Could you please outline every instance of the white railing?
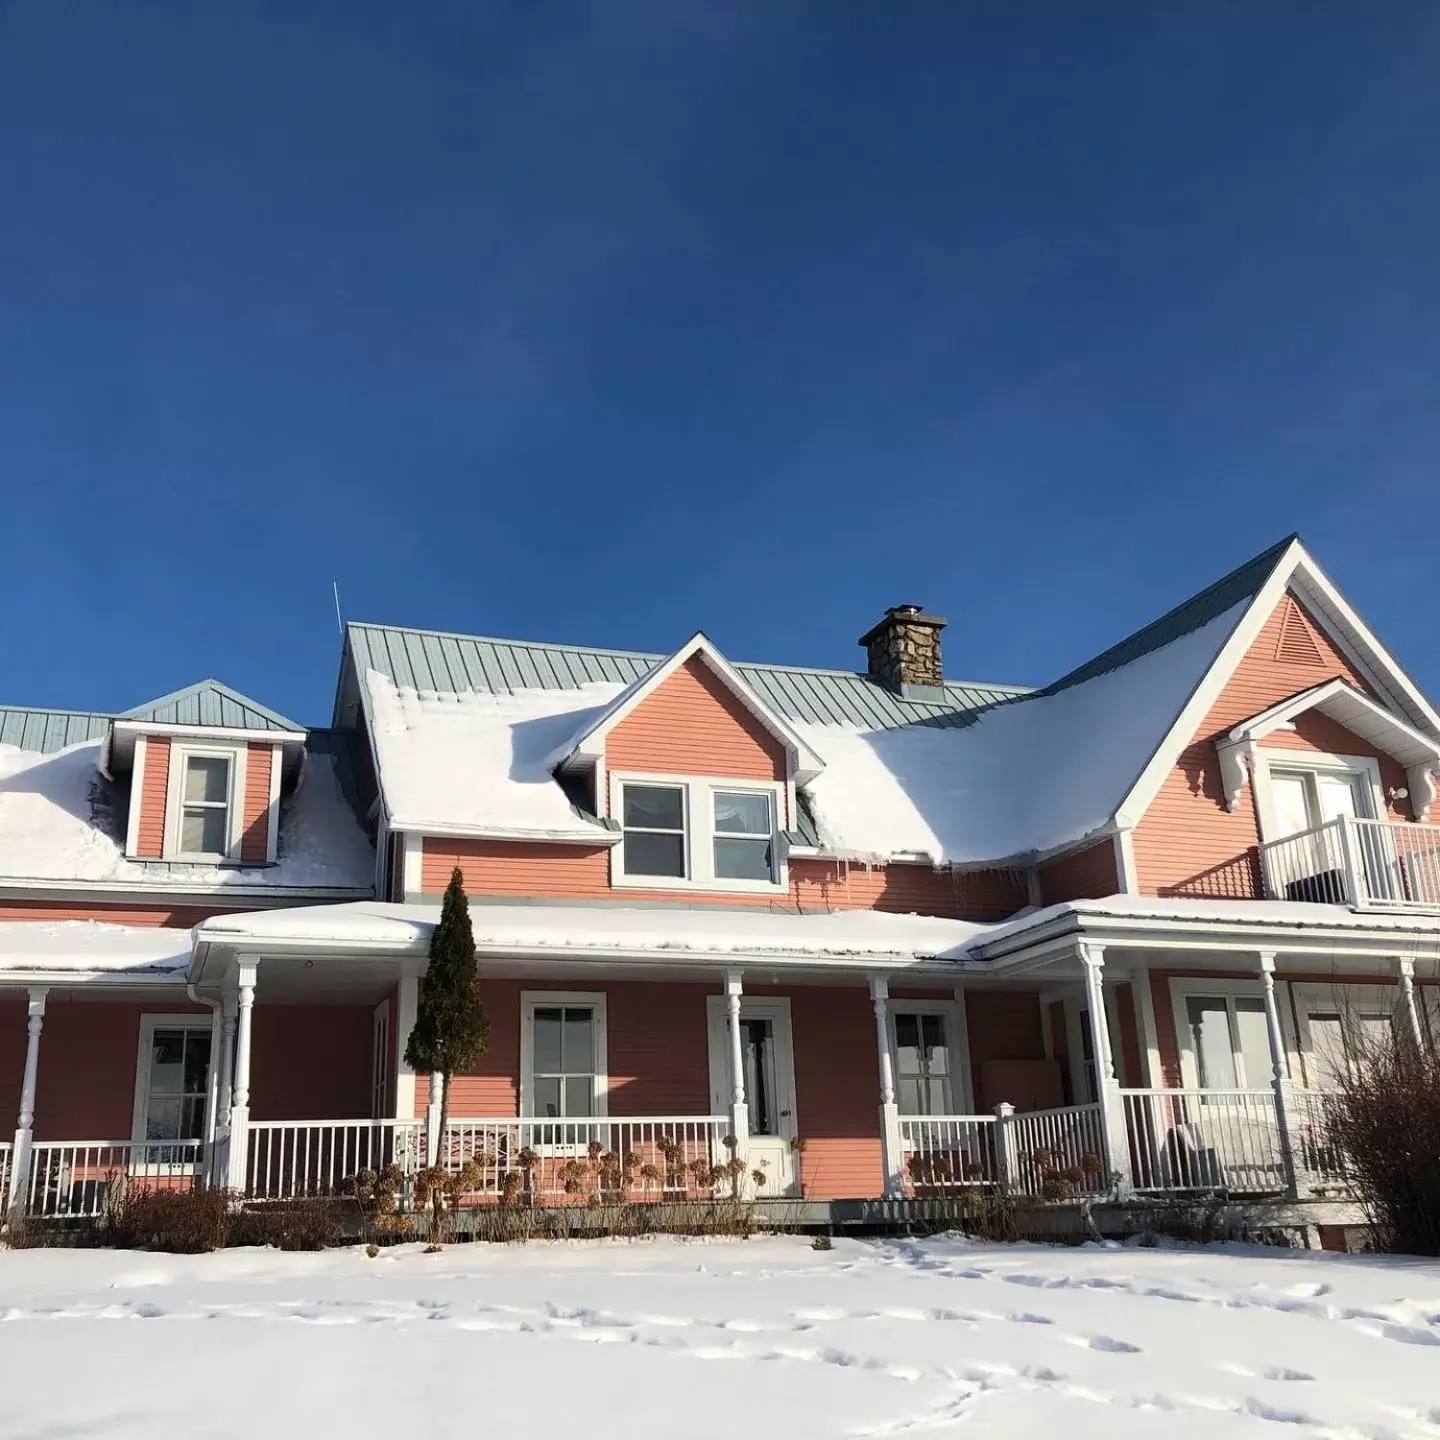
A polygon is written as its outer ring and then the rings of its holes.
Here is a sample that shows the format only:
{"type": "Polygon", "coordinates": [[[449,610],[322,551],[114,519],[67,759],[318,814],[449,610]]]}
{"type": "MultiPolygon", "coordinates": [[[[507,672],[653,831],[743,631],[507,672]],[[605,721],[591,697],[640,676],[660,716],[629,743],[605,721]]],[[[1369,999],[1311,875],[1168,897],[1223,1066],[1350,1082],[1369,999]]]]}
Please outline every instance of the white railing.
{"type": "Polygon", "coordinates": [[[695,1199],[728,1193],[743,1180],[743,1164],[738,1163],[729,1120],[725,1117],[663,1116],[556,1120],[528,1118],[461,1118],[448,1120],[441,1142],[439,1164],[453,1175],[464,1175],[463,1195],[471,1200],[609,1200],[633,1202],[695,1199]]]}
{"type": "Polygon", "coordinates": [[[424,1163],[426,1123],[423,1119],[386,1120],[304,1121],[253,1121],[248,1124],[245,1187],[246,1198],[271,1200],[343,1194],[358,1173],[368,1170],[378,1172],[393,1164],[407,1181],[424,1163]]]}
{"type": "Polygon", "coordinates": [[[993,1115],[900,1116],[899,1126],[904,1157],[904,1188],[908,1195],[921,1196],[998,1183],[995,1138],[997,1116],[993,1115]]]}
{"type": "Polygon", "coordinates": [[[1266,894],[1269,898],[1383,908],[1440,910],[1440,825],[1340,817],[1315,828],[1259,845],[1266,894]]]}
{"type": "Polygon", "coordinates": [[[35,1142],[31,1149],[30,1172],[22,1191],[24,1209],[35,1218],[95,1218],[106,1214],[120,1196],[138,1187],[148,1190],[188,1190],[194,1187],[201,1173],[205,1142],[197,1141],[165,1141],[35,1142]]]}
{"type": "Polygon", "coordinates": [[[1102,1192],[1110,1185],[1104,1161],[1104,1123],[1102,1107],[1097,1104],[1015,1113],[1004,1123],[1011,1184],[1022,1193],[1039,1198],[1060,1199],[1102,1192]]]}
{"type": "Polygon", "coordinates": [[[1330,1122],[1331,1108],[1338,1098],[1332,1093],[1298,1089],[1293,1092],[1293,1110],[1296,1128],[1294,1143],[1297,1164],[1305,1176],[1309,1188],[1317,1191],[1342,1190],[1348,1188],[1348,1175],[1343,1151],[1333,1138],[1330,1122]]]}
{"type": "Polygon", "coordinates": [[[1121,1091],[1130,1150],[1132,1185],[1139,1191],[1215,1191],[1265,1193],[1285,1191],[1288,1182],[1274,1091],[1127,1089],[1121,1091]]]}

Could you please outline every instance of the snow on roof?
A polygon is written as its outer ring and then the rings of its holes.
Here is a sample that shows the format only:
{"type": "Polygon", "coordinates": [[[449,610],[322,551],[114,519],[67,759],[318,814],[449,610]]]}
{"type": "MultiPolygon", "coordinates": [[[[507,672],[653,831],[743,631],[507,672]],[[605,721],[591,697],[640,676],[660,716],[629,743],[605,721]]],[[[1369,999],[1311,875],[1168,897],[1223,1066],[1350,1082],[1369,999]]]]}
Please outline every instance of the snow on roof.
{"type": "MultiPolygon", "coordinates": [[[[968,942],[994,927],[965,921],[860,910],[804,914],[776,911],[645,909],[593,906],[471,903],[470,913],[475,942],[481,951],[639,953],[686,956],[906,959],[957,954],[968,942]]],[[[245,940],[423,949],[440,914],[437,905],[359,902],[345,905],[300,908],[212,917],[197,926],[196,939],[224,944],[245,940]]]]}
{"type": "Polygon", "coordinates": [[[876,861],[899,855],[923,857],[936,864],[996,861],[1070,845],[1107,824],[1236,625],[1246,605],[1242,602],[1195,630],[1116,669],[1059,690],[996,706],[960,730],[919,725],[887,730],[859,730],[799,725],[827,765],[806,789],[824,849],[844,857],[876,861]]]}
{"type": "Polygon", "coordinates": [[[186,970],[191,957],[191,941],[189,931],[156,927],[128,926],[87,921],[39,922],[0,922],[0,971],[53,971],[178,972],[186,970]]]}
{"type": "Polygon", "coordinates": [[[395,827],[545,839],[604,841],[613,837],[610,831],[578,813],[551,774],[551,759],[579,734],[627,687],[615,682],[590,682],[570,690],[534,689],[500,693],[443,693],[399,687],[373,668],[365,673],[378,766],[390,822],[395,827]]]}
{"type": "Polygon", "coordinates": [[[101,783],[97,765],[102,742],[95,739],[47,755],[0,744],[0,882],[65,881],[103,886],[111,883],[167,889],[275,888],[369,890],[373,884],[374,850],[342,792],[330,753],[308,751],[299,788],[284,804],[277,863],[263,868],[212,867],[128,859],[118,838],[124,830],[111,793],[101,783]]]}

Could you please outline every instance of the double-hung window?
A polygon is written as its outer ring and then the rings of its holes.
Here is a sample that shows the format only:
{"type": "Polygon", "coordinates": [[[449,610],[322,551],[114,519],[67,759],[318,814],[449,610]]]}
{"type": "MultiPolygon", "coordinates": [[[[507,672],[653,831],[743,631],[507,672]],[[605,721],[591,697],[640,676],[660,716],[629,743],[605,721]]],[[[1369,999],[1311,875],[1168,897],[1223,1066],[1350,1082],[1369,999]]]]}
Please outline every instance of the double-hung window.
{"type": "Polygon", "coordinates": [[[896,1098],[900,1114],[911,1116],[954,1114],[951,1052],[948,1033],[948,1018],[943,1011],[898,1011],[894,1016],[896,1098]]]}
{"type": "Polygon", "coordinates": [[[168,858],[217,861],[231,857],[235,848],[236,763],[233,755],[220,751],[176,748],[172,755],[169,793],[168,858]]]}
{"type": "Polygon", "coordinates": [[[1268,1087],[1273,1075],[1264,1003],[1260,997],[1229,995],[1190,995],[1185,998],[1186,1042],[1201,1089],[1232,1090],[1258,1090],[1268,1087]]]}
{"type": "Polygon", "coordinates": [[[784,786],[777,783],[724,781],[686,777],[612,776],[611,814],[620,817],[621,840],[612,863],[613,883],[642,887],[772,891],[784,884],[779,837],[784,786]]]}
{"type": "Polygon", "coordinates": [[[603,1117],[606,1112],[606,1065],[604,995],[536,991],[525,994],[522,1001],[522,1118],[555,1123],[538,1125],[532,1139],[541,1145],[581,1143],[590,1137],[591,1129],[557,1122],[603,1117]]]}

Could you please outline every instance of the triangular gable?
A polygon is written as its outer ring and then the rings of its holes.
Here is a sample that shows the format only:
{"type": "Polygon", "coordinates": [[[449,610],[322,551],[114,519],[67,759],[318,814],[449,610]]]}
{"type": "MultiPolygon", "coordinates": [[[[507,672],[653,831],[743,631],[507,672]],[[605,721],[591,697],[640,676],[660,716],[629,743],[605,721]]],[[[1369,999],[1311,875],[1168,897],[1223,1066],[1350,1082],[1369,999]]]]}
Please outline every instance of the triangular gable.
{"type": "Polygon", "coordinates": [[[606,736],[685,664],[698,658],[786,751],[792,778],[803,784],[823,770],[823,760],[783,717],[767,706],[702,632],[697,634],[646,675],[631,683],[556,754],[556,766],[561,769],[587,768],[603,762],[606,736]]]}
{"type": "Polygon", "coordinates": [[[190,686],[129,709],[116,717],[117,721],[137,722],[244,730],[287,731],[303,737],[306,728],[214,679],[208,678],[190,686]]]}
{"type": "Polygon", "coordinates": [[[1297,717],[1313,710],[1327,715],[1351,733],[1383,751],[1405,767],[1414,813],[1424,821],[1436,794],[1435,768],[1440,762],[1440,742],[1418,731],[1343,679],[1334,678],[1273,705],[1233,727],[1217,746],[1228,809],[1235,811],[1248,778],[1255,772],[1255,749],[1265,737],[1290,724],[1297,717]]]}
{"type": "MultiPolygon", "coordinates": [[[[1307,613],[1375,694],[1420,735],[1440,739],[1440,714],[1394,659],[1314,560],[1297,536],[1253,562],[1276,557],[1267,577],[1260,584],[1223,647],[1158,745],[1117,810],[1114,819],[1117,829],[1132,830],[1148,809],[1185,747],[1192,741],[1235,672],[1281,604],[1292,594],[1303,609],[1298,620],[1308,627],[1307,613]]],[[[1293,623],[1288,611],[1282,622],[1282,642],[1286,624],[1293,623]]]]}

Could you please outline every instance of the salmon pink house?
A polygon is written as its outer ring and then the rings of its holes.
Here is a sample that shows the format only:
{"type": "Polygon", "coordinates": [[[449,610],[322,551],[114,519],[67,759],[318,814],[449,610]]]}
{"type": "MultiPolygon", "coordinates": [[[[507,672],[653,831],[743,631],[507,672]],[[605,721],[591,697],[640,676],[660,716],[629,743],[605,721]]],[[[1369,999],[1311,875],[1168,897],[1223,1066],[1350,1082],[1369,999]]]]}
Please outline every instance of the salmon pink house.
{"type": "Polygon", "coordinates": [[[681,1199],[714,1182],[705,1169],[739,1156],[748,1193],[819,1219],[876,1218],[943,1195],[988,1187],[1046,1204],[1200,1192],[1272,1201],[1315,1225],[1353,1221],[1342,1161],[1324,1137],[1327,1095],[1373,1034],[1433,1045],[1440,992],[1440,714],[1294,536],[1042,689],[956,680],[942,666],[942,619],[912,604],[893,607],[862,638],[866,667],[854,672],[738,662],[697,633],[667,656],[351,623],[346,632],[330,724],[308,728],[212,680],[117,715],[0,707],[0,1112],[16,1119],[0,1150],[0,1181],[11,1205],[44,1216],[99,1214],[116,1183],[209,1180],[260,1201],[333,1190],[370,1164],[464,1169],[468,1203],[564,1203],[587,1164],[639,1198],[681,1199]],[[441,893],[457,868],[468,893],[493,1041],[470,1073],[455,1076],[442,1127],[438,1078],[410,1073],[403,1058],[441,893]]]}

